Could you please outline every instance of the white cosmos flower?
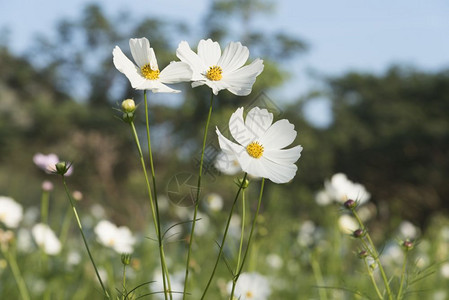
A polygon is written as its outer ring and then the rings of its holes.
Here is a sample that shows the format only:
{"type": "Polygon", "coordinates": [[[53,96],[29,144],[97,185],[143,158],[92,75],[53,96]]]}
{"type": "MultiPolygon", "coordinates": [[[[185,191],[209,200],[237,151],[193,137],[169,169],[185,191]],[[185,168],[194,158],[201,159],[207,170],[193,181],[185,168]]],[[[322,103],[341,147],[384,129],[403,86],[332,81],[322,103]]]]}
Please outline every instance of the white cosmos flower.
{"type": "Polygon", "coordinates": [[[38,246],[43,249],[44,252],[49,255],[56,255],[60,253],[62,247],[60,242],[51,228],[47,224],[39,223],[32,227],[32,234],[35,241],[38,246]]]}
{"type": "Polygon", "coordinates": [[[116,68],[129,79],[133,88],[141,90],[150,90],[155,93],[176,93],[181,91],[175,90],[165,85],[185,81],[190,81],[192,75],[192,71],[188,64],[181,62],[172,62],[160,72],[153,48],[150,48],[150,44],[147,38],[135,38],[130,40],[129,44],[132,56],[137,66],[125,56],[121,49],[117,45],[113,51],[113,62],[116,68]]]}
{"type": "Polygon", "coordinates": [[[355,183],[348,179],[346,175],[342,173],[338,173],[333,175],[330,181],[325,181],[325,189],[328,194],[334,199],[338,202],[344,203],[345,201],[349,199],[357,201],[361,204],[367,202],[370,198],[370,193],[366,190],[364,186],[358,183],[355,183]]]}
{"type": "Polygon", "coordinates": [[[118,254],[127,253],[129,254],[133,252],[133,247],[136,241],[131,232],[129,228],[125,226],[118,227],[114,224],[106,220],[103,220],[98,223],[94,229],[94,231],[97,236],[98,241],[105,246],[114,249],[118,254]]]}
{"type": "Polygon", "coordinates": [[[5,224],[6,227],[13,228],[17,228],[20,222],[23,218],[23,210],[22,206],[11,198],[10,197],[0,196],[0,222],[5,224]]]}
{"type": "Polygon", "coordinates": [[[221,172],[227,175],[234,175],[242,171],[242,170],[235,155],[231,154],[227,154],[224,152],[220,152],[217,156],[215,160],[215,167],[221,172]]]}
{"type": "Polygon", "coordinates": [[[222,53],[219,43],[209,40],[201,40],[198,45],[198,54],[192,51],[189,45],[186,41],[182,41],[179,45],[177,51],[177,55],[180,60],[187,63],[193,69],[192,82],[192,88],[206,84],[212,89],[216,96],[220,90],[227,89],[232,93],[239,96],[245,96],[250,94],[257,76],[262,72],[264,67],[263,60],[259,59],[254,60],[251,64],[244,66],[249,56],[249,50],[239,42],[233,42],[229,43],[222,53]]]}
{"type": "MultiPolygon", "coordinates": [[[[184,280],[185,272],[180,271],[170,276],[170,280],[172,295],[172,300],[180,300],[183,298],[183,294],[184,280]]],[[[162,274],[160,271],[155,271],[153,275],[153,281],[150,285],[150,289],[155,293],[154,297],[158,299],[165,299],[164,292],[164,288],[162,274]]]]}
{"type": "Polygon", "coordinates": [[[341,231],[346,234],[351,234],[356,230],[360,228],[360,227],[356,219],[353,217],[349,215],[341,215],[338,220],[338,225],[341,231]]]}
{"type": "MultiPolygon", "coordinates": [[[[236,285],[234,295],[236,299],[245,300],[267,300],[271,293],[271,290],[269,282],[266,277],[257,273],[242,273],[239,278],[236,285]]],[[[228,293],[230,293],[232,289],[232,280],[227,286],[228,293]]]]}
{"type": "Polygon", "coordinates": [[[294,129],[294,125],[285,119],[277,121],[273,125],[273,114],[264,109],[255,107],[248,112],[245,121],[243,118],[243,106],[235,111],[232,115],[229,122],[229,129],[231,134],[237,143],[232,142],[223,136],[217,128],[216,130],[220,146],[224,153],[235,156],[242,170],[251,176],[267,178],[276,183],[285,183],[293,179],[297,171],[297,167],[294,163],[299,159],[302,149],[301,145],[288,149],[283,149],[292,143],[296,137],[297,133],[294,129]]]}

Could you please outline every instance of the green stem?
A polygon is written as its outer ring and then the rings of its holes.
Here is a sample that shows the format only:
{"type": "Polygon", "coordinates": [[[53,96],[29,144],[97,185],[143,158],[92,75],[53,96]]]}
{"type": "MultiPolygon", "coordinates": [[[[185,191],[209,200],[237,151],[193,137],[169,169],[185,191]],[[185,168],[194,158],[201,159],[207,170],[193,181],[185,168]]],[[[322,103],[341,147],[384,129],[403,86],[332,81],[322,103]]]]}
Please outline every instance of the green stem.
{"type": "Polygon", "coordinates": [[[321,300],[327,300],[327,295],[326,291],[324,287],[324,281],[319,263],[316,258],[314,253],[312,253],[311,258],[311,264],[316,283],[317,283],[319,293],[320,297],[321,300]]]}
{"type": "Polygon", "coordinates": [[[244,234],[244,231],[246,219],[245,197],[245,190],[243,190],[242,195],[242,218],[241,223],[242,221],[241,233],[239,249],[238,255],[236,268],[235,273],[237,273],[239,269],[242,251],[244,234]]]}
{"type": "Polygon", "coordinates": [[[212,112],[213,104],[213,97],[214,95],[211,91],[210,103],[209,110],[204,132],[202,148],[200,161],[198,181],[197,186],[197,190],[195,202],[194,213],[193,217],[191,230],[190,235],[188,249],[185,271],[185,277],[183,295],[183,300],[185,299],[187,292],[187,288],[189,272],[191,255],[191,251],[193,242],[198,209],[202,178],[202,171],[204,159],[205,146],[206,144],[208,129],[212,112]]]}
{"type": "MultiPolygon", "coordinates": [[[[154,199],[156,214],[157,227],[158,241],[159,250],[160,254],[161,266],[163,273],[164,288],[167,284],[168,286],[168,291],[170,299],[172,300],[171,286],[170,281],[168,269],[165,260],[165,256],[163,247],[162,238],[160,219],[158,204],[157,195],[157,189],[155,172],[152,151],[150,134],[149,121],[149,116],[147,96],[146,90],[144,90],[144,94],[145,116],[146,124],[147,142],[149,154],[150,166],[152,177],[153,189],[154,199]]],[[[167,290],[164,290],[164,294],[166,294],[167,290]]]]}
{"type": "MultiPolygon", "coordinates": [[[[143,153],[141,148],[140,143],[134,123],[130,121],[130,123],[135,141],[139,154],[141,164],[145,179],[147,190],[149,196],[152,215],[155,228],[158,239],[158,244],[160,244],[159,239],[159,228],[157,220],[153,198],[150,184],[148,176],[146,169],[145,162],[143,157],[143,153]]],[[[163,281],[164,291],[165,300],[167,300],[167,288],[164,265],[163,264],[163,260],[161,252],[161,247],[159,247],[160,256],[163,281]]]]}
{"type": "Polygon", "coordinates": [[[265,178],[262,178],[262,181],[259,196],[257,208],[252,224],[245,253],[243,257],[241,265],[237,273],[234,278],[233,283],[230,300],[231,299],[232,300],[236,284],[240,275],[241,275],[247,256],[249,251],[252,238],[256,224],[259,213],[260,208],[264,189],[265,178]]]}
{"type": "Polygon", "coordinates": [[[17,284],[20,294],[23,300],[30,300],[30,297],[25,282],[23,278],[16,260],[15,255],[7,250],[2,249],[2,252],[4,256],[7,260],[9,264],[15,280],[17,284]]]}
{"type": "Polygon", "coordinates": [[[122,291],[122,300],[125,300],[126,292],[127,294],[126,289],[126,264],[123,264],[123,274],[122,291]]]}
{"type": "Polygon", "coordinates": [[[402,295],[404,283],[406,271],[407,256],[408,252],[407,249],[405,252],[403,264],[402,269],[401,279],[400,282],[400,286],[398,294],[397,299],[400,300],[402,299],[402,295]]]}
{"type": "Polygon", "coordinates": [[[365,257],[364,262],[365,264],[372,283],[376,291],[376,293],[380,300],[384,299],[378,287],[372,272],[371,268],[368,264],[367,260],[365,257]]]}
{"type": "MultiPolygon", "coordinates": [[[[41,202],[41,222],[47,226],[48,226],[48,219],[49,199],[49,192],[45,190],[42,191],[41,202]]],[[[43,265],[44,263],[44,268],[46,268],[47,263],[47,255],[42,245],[40,248],[42,257],[43,265]]]]}
{"type": "Polygon", "coordinates": [[[201,300],[203,300],[204,299],[206,294],[215,274],[216,270],[222,254],[223,252],[224,246],[226,239],[232,215],[234,209],[239,196],[240,192],[243,188],[243,187],[246,183],[247,173],[245,173],[243,178],[241,182],[230,211],[221,243],[219,247],[219,252],[211,275],[204,291],[201,297],[201,300]]]}
{"type": "Polygon", "coordinates": [[[86,248],[90,259],[95,270],[96,275],[98,279],[103,290],[104,294],[108,299],[110,298],[108,293],[106,290],[95,263],[86,240],[82,227],[77,211],[72,198],[68,189],[64,176],[62,176],[63,184],[67,195],[74,214],[78,225],[78,227],[82,236],[84,244],[86,248]]]}
{"type": "Polygon", "coordinates": [[[393,296],[390,288],[388,279],[381,263],[379,257],[379,255],[375,246],[364,224],[358,215],[354,207],[351,210],[354,216],[359,224],[361,228],[365,233],[366,234],[365,236],[369,244],[369,249],[372,254],[373,258],[376,262],[379,267],[379,268],[389,300],[393,300],[393,296]]]}

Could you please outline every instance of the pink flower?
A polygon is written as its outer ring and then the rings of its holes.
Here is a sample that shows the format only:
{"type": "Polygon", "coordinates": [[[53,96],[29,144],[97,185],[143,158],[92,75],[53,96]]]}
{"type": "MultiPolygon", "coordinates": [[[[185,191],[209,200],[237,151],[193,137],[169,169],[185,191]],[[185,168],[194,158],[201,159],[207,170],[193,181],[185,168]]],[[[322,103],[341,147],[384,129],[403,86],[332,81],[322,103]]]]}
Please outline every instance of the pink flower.
{"type": "MultiPolygon", "coordinates": [[[[41,169],[47,173],[50,174],[55,173],[56,169],[55,165],[60,161],[57,155],[53,153],[46,155],[45,155],[41,153],[38,153],[33,156],[33,162],[41,169]]],[[[71,167],[70,167],[65,175],[66,176],[70,176],[73,172],[73,168],[71,167]]]]}

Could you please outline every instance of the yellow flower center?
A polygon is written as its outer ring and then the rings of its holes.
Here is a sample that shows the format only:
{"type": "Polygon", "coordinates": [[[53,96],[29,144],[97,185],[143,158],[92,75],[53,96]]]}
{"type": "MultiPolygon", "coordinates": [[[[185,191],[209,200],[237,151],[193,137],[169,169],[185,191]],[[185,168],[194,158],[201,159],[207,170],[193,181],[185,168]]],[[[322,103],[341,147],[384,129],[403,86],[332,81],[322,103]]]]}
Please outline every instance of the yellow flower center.
{"type": "Polygon", "coordinates": [[[210,80],[214,81],[218,81],[222,79],[222,71],[221,67],[217,66],[211,66],[207,72],[206,77],[210,80]]]}
{"type": "Polygon", "coordinates": [[[262,145],[261,145],[257,142],[251,142],[246,148],[247,153],[252,157],[255,158],[259,158],[262,156],[264,149],[262,145]]]}
{"type": "Polygon", "coordinates": [[[253,298],[253,293],[251,291],[247,291],[246,294],[246,298],[250,298],[249,299],[253,298]]]}
{"type": "Polygon", "coordinates": [[[111,237],[108,241],[108,245],[110,246],[114,246],[115,244],[115,240],[112,238],[111,237]]]}
{"type": "Polygon", "coordinates": [[[150,64],[146,64],[141,68],[141,72],[144,77],[150,80],[155,80],[159,78],[160,72],[157,68],[157,70],[152,70],[150,64]]]}

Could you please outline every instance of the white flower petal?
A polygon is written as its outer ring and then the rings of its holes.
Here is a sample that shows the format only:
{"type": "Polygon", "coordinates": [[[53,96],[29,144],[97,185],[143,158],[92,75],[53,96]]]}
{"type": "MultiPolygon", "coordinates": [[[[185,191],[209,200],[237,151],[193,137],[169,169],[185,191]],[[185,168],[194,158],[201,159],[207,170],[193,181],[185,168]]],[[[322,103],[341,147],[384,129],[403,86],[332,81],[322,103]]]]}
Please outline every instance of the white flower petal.
{"type": "Polygon", "coordinates": [[[298,167],[294,164],[280,164],[273,162],[262,156],[259,160],[260,160],[266,170],[267,174],[261,176],[269,179],[275,183],[286,183],[292,180],[296,173],[298,167]]]}
{"type": "Polygon", "coordinates": [[[140,69],[129,60],[124,54],[118,46],[116,46],[113,51],[113,62],[118,71],[124,74],[129,80],[133,88],[136,88],[141,85],[146,81],[145,78],[140,75],[140,69]]]}
{"type": "Polygon", "coordinates": [[[153,48],[150,48],[150,68],[155,71],[159,69],[156,56],[153,48]]]}
{"type": "Polygon", "coordinates": [[[303,150],[302,146],[295,146],[295,147],[288,149],[265,149],[263,153],[263,157],[278,164],[289,164],[294,163],[299,159],[301,155],[301,151],[303,150]]]}
{"type": "Polygon", "coordinates": [[[160,80],[145,80],[142,84],[137,87],[136,88],[136,89],[143,90],[150,90],[154,93],[178,93],[182,91],[178,90],[175,90],[160,82],[160,80]]]}
{"type": "Polygon", "coordinates": [[[227,89],[232,93],[239,96],[245,96],[251,94],[252,87],[255,81],[257,76],[262,72],[264,67],[263,60],[256,59],[249,65],[243,67],[232,72],[228,73],[224,73],[221,81],[226,82],[229,86],[227,89]]]}
{"type": "Polygon", "coordinates": [[[213,91],[214,95],[217,95],[219,91],[226,89],[228,89],[229,85],[225,82],[221,81],[213,81],[206,79],[206,80],[204,83],[208,85],[213,91]]]}
{"type": "Polygon", "coordinates": [[[231,116],[229,122],[229,130],[233,138],[240,144],[245,147],[251,142],[255,140],[256,136],[249,131],[245,125],[245,123],[243,119],[243,107],[239,107],[231,116]]]}
{"type": "MultiPolygon", "coordinates": [[[[151,62],[152,54],[154,58],[154,52],[152,53],[148,39],[144,38],[137,38],[133,39],[130,39],[129,44],[131,51],[132,56],[137,65],[141,68],[146,64],[150,63],[151,62]]],[[[154,71],[153,66],[151,66],[151,67],[154,71]]],[[[157,68],[157,62],[156,64],[156,70],[157,68]]]]}
{"type": "Polygon", "coordinates": [[[159,77],[161,82],[171,84],[169,83],[174,83],[186,81],[190,81],[190,80],[192,76],[192,70],[187,63],[181,62],[171,62],[169,65],[162,70],[159,77]]]}
{"type": "Polygon", "coordinates": [[[191,83],[192,88],[193,88],[204,85],[205,84],[207,83],[204,81],[195,81],[191,83]]]}
{"type": "Polygon", "coordinates": [[[218,137],[220,149],[221,148],[226,154],[231,155],[237,155],[242,152],[246,152],[244,148],[244,147],[233,142],[224,137],[221,133],[218,128],[216,128],[216,132],[218,137]]]}
{"type": "Polygon", "coordinates": [[[234,153],[229,154],[229,153],[224,151],[219,154],[218,154],[214,164],[217,169],[221,172],[228,175],[232,175],[237,174],[237,173],[242,171],[242,170],[238,161],[234,154],[234,153]]]}
{"type": "Polygon", "coordinates": [[[248,59],[249,55],[249,51],[247,47],[243,46],[240,42],[230,42],[224,50],[223,53],[218,62],[218,65],[222,68],[223,72],[232,72],[243,66],[248,59]]]}
{"type": "Polygon", "coordinates": [[[297,133],[294,129],[294,125],[287,120],[285,118],[274,123],[266,132],[263,137],[258,140],[263,145],[265,149],[281,149],[289,145],[293,142],[296,137],[297,133]]]}
{"type": "Polygon", "coordinates": [[[269,112],[265,109],[260,109],[259,107],[255,107],[249,111],[247,115],[245,120],[245,124],[250,133],[257,139],[261,137],[271,125],[273,120],[273,114],[269,112]]]}
{"type": "Polygon", "coordinates": [[[219,59],[221,55],[221,50],[220,46],[218,42],[214,42],[210,39],[206,40],[201,40],[198,45],[198,55],[201,59],[206,67],[207,68],[217,65],[219,59]]]}
{"type": "Polygon", "coordinates": [[[177,57],[183,62],[187,63],[192,69],[193,72],[191,80],[195,81],[198,80],[205,80],[204,75],[201,74],[207,69],[203,62],[197,54],[193,51],[191,49],[189,45],[186,41],[182,41],[178,46],[176,53],[177,57]]]}

